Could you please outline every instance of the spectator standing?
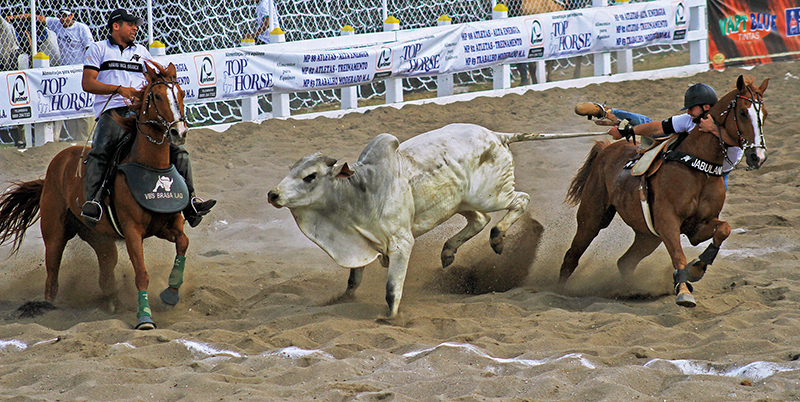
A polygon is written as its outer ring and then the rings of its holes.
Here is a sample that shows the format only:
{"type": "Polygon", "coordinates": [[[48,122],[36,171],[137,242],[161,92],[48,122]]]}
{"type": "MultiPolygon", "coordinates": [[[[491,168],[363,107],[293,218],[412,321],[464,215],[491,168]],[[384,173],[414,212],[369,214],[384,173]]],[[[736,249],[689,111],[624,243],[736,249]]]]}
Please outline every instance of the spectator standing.
{"type": "Polygon", "coordinates": [[[280,23],[278,13],[273,0],[260,0],[256,10],[257,19],[258,23],[258,27],[253,35],[258,43],[255,44],[266,44],[270,43],[270,21],[273,21],[275,27],[279,27],[280,23]]]}
{"type": "MultiPolygon", "coordinates": [[[[71,9],[65,8],[58,11],[58,17],[46,17],[39,15],[35,16],[39,22],[46,24],[47,28],[55,34],[60,52],[59,65],[79,65],[83,63],[84,52],[94,41],[90,28],[85,24],[74,20],[74,15],[71,9]]],[[[75,140],[80,140],[89,134],[89,118],[80,118],[65,121],[60,134],[61,138],[71,138],[75,140]]],[[[7,17],[8,21],[23,19],[30,19],[30,13],[7,17]]]]}

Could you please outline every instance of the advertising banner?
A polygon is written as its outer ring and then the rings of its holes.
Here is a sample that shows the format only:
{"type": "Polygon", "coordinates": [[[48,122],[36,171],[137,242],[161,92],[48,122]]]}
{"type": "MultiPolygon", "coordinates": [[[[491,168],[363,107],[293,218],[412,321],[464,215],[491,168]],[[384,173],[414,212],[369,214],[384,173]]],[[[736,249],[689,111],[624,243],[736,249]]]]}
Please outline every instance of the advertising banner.
{"type": "MultiPolygon", "coordinates": [[[[329,47],[311,50],[306,46],[283,43],[156,57],[157,61],[165,66],[174,62],[178,72],[178,82],[186,93],[185,103],[228,100],[265,94],[303,92],[344,87],[393,78],[431,76],[475,70],[496,65],[536,61],[661,44],[668,45],[686,42],[687,14],[684,1],[654,1],[616,6],[576,10],[397,32],[388,36],[384,33],[356,35],[350,45],[334,48],[336,41],[325,42],[329,47]]],[[[6,84],[6,91],[0,90],[0,126],[71,118],[91,115],[93,96],[81,90],[82,66],[66,66],[0,73],[0,85],[6,84]]]]}
{"type": "Polygon", "coordinates": [[[719,69],[731,66],[762,64],[783,60],[800,59],[800,0],[708,0],[709,58],[712,68],[719,69]]]}

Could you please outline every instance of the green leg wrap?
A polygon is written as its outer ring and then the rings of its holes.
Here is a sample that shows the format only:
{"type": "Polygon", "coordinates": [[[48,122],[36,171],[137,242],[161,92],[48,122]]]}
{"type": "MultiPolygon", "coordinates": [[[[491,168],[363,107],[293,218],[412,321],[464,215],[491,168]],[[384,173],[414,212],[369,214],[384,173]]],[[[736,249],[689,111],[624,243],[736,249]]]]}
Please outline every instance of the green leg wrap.
{"type": "Polygon", "coordinates": [[[186,256],[176,256],[172,270],[169,277],[168,284],[170,288],[179,289],[183,282],[183,275],[185,266],[186,256]]]}
{"type": "Polygon", "coordinates": [[[137,318],[141,318],[143,316],[147,316],[152,317],[151,308],[150,310],[147,291],[138,291],[138,305],[137,318]]]}

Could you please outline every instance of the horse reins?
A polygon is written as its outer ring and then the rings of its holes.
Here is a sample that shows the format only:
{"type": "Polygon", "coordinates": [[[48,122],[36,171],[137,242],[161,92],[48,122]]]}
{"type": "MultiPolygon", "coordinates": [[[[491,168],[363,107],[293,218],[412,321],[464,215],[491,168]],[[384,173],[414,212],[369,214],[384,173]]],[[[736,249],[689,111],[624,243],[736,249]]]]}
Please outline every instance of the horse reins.
{"type": "Polygon", "coordinates": [[[148,94],[145,100],[145,104],[142,110],[143,112],[152,106],[155,110],[158,121],[153,119],[145,121],[140,121],[138,114],[136,120],[136,125],[137,131],[145,136],[148,140],[157,145],[163,144],[168,138],[167,134],[171,126],[182,121],[186,121],[186,117],[181,110],[180,118],[171,122],[166,121],[160,112],[155,101],[153,99],[153,94],[152,87],[159,84],[166,85],[172,94],[174,99],[178,99],[175,93],[175,86],[179,84],[175,81],[157,81],[150,84],[148,94]],[[157,141],[148,134],[142,131],[139,126],[141,124],[154,124],[165,128],[161,141],[157,141]]]}
{"type": "MultiPolygon", "coordinates": [[[[735,96],[728,105],[727,109],[720,114],[722,118],[732,110],[734,110],[733,117],[739,142],[739,146],[743,151],[752,148],[760,148],[767,149],[763,133],[762,118],[761,110],[763,106],[763,100],[758,100],[756,95],[749,86],[747,88],[750,93],[750,98],[737,94],[735,96]],[[735,111],[739,99],[750,101],[756,111],[756,115],[758,126],[760,140],[760,144],[751,143],[742,135],[735,111]]],[[[727,148],[730,146],[723,140],[720,128],[720,124],[715,122],[720,133],[719,138],[720,144],[724,158],[732,166],[737,165],[727,156],[727,148]]]]}

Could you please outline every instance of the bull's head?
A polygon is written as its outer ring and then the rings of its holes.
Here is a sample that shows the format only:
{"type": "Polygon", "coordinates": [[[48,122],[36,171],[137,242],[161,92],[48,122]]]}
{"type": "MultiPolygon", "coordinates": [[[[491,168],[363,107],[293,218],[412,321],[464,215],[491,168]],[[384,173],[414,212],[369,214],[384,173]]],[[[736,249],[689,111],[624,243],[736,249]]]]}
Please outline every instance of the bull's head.
{"type": "Polygon", "coordinates": [[[322,183],[326,180],[338,177],[348,176],[353,173],[346,164],[336,164],[337,160],[318,153],[305,156],[292,166],[288,175],[273,189],[268,192],[267,196],[268,202],[277,208],[285,207],[294,208],[307,207],[315,204],[325,195],[322,183]]]}

